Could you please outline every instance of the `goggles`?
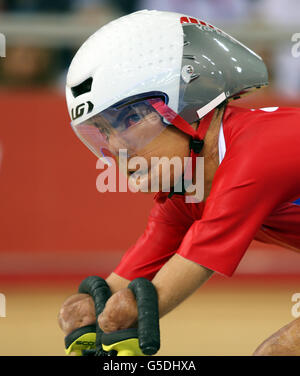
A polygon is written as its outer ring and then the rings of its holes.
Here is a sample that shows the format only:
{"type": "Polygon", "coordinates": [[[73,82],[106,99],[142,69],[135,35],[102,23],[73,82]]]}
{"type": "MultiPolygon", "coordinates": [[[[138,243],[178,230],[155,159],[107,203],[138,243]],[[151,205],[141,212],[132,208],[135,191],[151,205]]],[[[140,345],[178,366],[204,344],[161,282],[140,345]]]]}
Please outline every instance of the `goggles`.
{"type": "Polygon", "coordinates": [[[118,158],[119,149],[126,149],[129,157],[136,155],[141,150],[151,143],[160,134],[164,131],[169,124],[172,117],[169,115],[178,116],[166,105],[167,99],[162,93],[159,95],[154,93],[146,98],[139,96],[135,96],[122,101],[115,104],[94,116],[77,125],[71,125],[77,135],[88,148],[99,158],[103,160],[106,164],[110,164],[108,157],[118,158]]]}

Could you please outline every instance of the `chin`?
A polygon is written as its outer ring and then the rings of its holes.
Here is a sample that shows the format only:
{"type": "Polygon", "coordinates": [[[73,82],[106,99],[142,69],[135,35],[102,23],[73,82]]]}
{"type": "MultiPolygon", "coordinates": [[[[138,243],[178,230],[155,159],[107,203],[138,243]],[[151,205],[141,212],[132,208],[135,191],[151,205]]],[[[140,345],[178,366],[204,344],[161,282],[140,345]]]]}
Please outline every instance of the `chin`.
{"type": "Polygon", "coordinates": [[[174,182],[178,183],[180,180],[182,175],[181,172],[174,175],[172,172],[170,177],[163,179],[161,173],[157,176],[156,174],[152,175],[150,170],[149,172],[142,175],[131,175],[128,181],[128,185],[131,192],[157,193],[158,192],[169,192],[175,186],[174,182]]]}
{"type": "Polygon", "coordinates": [[[146,173],[142,175],[134,175],[136,174],[131,175],[128,181],[128,186],[131,192],[142,192],[147,193],[151,192],[151,179],[149,179],[149,174],[151,173],[146,173]]]}

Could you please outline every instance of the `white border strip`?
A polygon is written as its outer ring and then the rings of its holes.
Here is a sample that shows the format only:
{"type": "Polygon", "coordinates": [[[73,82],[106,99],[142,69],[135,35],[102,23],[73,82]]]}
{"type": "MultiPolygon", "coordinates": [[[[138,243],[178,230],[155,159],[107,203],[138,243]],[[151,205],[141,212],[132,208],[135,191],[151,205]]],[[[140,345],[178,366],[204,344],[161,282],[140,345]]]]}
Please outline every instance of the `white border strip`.
{"type": "Polygon", "coordinates": [[[219,133],[218,147],[219,149],[219,163],[220,165],[225,156],[226,151],[226,147],[224,135],[223,128],[223,122],[221,122],[221,125],[219,133]]]}
{"type": "Polygon", "coordinates": [[[213,109],[216,107],[226,99],[226,96],[224,91],[223,93],[222,93],[207,104],[198,110],[197,109],[197,114],[199,118],[201,118],[211,111],[213,109]]]}

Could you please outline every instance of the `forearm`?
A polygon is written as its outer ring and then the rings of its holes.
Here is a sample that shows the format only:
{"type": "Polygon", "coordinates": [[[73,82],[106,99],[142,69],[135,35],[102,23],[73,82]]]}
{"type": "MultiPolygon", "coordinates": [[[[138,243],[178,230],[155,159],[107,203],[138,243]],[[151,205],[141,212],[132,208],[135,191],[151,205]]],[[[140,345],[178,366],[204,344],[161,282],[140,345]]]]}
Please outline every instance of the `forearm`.
{"type": "Polygon", "coordinates": [[[106,279],[106,281],[110,288],[112,294],[113,294],[122,289],[127,287],[130,282],[130,280],[124,278],[112,272],[106,279]]]}
{"type": "MultiPolygon", "coordinates": [[[[158,294],[159,312],[161,317],[173,309],[177,306],[205,282],[214,272],[202,266],[184,258],[178,255],[174,255],[160,270],[153,279],[152,282],[156,288],[158,294]]],[[[107,301],[104,311],[98,316],[98,322],[103,331],[107,333],[128,328],[136,325],[138,315],[136,303],[133,293],[128,289],[127,285],[122,289],[113,294],[111,298],[107,301]]],[[[114,275],[109,282],[118,280],[114,275]]]]}
{"type": "Polygon", "coordinates": [[[152,281],[157,290],[159,303],[160,318],[172,310],[182,302],[203,284],[213,273],[213,271],[180,256],[176,254],[161,268],[152,281]]]}
{"type": "MultiPolygon", "coordinates": [[[[200,265],[175,254],[159,271],[155,276],[152,281],[158,293],[160,316],[161,317],[173,309],[189,296],[207,280],[214,272],[200,265]]],[[[113,293],[127,287],[130,281],[113,273],[105,280],[113,293]]]]}

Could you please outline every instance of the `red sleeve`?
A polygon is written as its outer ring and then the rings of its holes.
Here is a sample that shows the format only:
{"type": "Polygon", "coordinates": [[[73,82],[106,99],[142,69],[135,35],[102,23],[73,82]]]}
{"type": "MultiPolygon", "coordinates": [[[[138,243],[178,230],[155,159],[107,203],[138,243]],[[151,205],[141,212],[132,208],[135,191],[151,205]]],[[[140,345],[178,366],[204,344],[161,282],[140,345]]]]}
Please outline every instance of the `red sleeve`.
{"type": "Polygon", "coordinates": [[[255,236],[256,240],[267,243],[276,244],[282,247],[294,250],[295,251],[300,251],[300,206],[290,202],[286,202],[276,208],[276,210],[264,221],[263,225],[255,236]]]}
{"type": "Polygon", "coordinates": [[[172,200],[168,199],[163,203],[156,202],[150,214],[147,226],[144,232],[135,244],[126,252],[117,268],[115,269],[115,273],[127,279],[131,280],[135,278],[142,277],[147,278],[151,280],[157,272],[177,250],[184,236],[194,220],[190,214],[188,206],[184,204],[184,196],[173,196],[172,200]]]}
{"type": "Polygon", "coordinates": [[[194,223],[185,236],[177,253],[182,256],[215,271],[228,276],[233,274],[250,243],[268,215],[281,203],[289,200],[299,191],[300,179],[295,173],[300,161],[298,149],[300,143],[294,141],[297,132],[289,132],[286,136],[282,122],[277,124],[273,118],[273,123],[265,121],[252,129],[243,132],[229,147],[224,158],[215,175],[211,192],[206,202],[202,218],[194,223]]]}

